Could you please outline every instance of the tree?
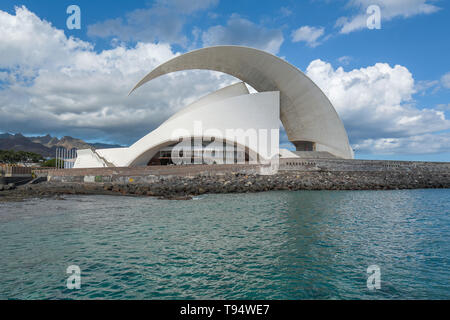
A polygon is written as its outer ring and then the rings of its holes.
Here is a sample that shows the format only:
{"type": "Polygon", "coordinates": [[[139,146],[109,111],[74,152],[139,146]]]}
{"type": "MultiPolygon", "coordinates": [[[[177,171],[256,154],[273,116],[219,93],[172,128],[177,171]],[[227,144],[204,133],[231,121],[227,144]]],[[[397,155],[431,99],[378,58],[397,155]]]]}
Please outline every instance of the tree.
{"type": "Polygon", "coordinates": [[[12,164],[20,162],[33,163],[35,163],[43,161],[44,159],[41,155],[36,153],[23,151],[5,150],[0,150],[0,163],[5,163],[12,164]]]}
{"type": "MultiPolygon", "coordinates": [[[[56,159],[50,159],[48,160],[41,164],[43,165],[40,166],[45,167],[56,167],[56,159]]],[[[62,161],[61,159],[60,161],[62,161]]]]}

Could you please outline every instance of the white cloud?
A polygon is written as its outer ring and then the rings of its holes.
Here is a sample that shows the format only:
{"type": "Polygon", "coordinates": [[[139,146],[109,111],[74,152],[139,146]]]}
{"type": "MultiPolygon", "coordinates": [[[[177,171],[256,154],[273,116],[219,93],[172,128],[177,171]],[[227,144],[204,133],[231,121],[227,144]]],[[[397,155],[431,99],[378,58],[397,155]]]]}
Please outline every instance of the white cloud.
{"type": "Polygon", "coordinates": [[[100,37],[105,38],[112,37],[124,41],[139,41],[152,42],[156,41],[161,42],[176,43],[184,46],[188,45],[188,40],[182,33],[187,18],[196,12],[204,10],[217,5],[218,0],[158,0],[151,8],[137,9],[125,14],[125,20],[121,18],[110,19],[88,26],[88,35],[94,37],[100,37]]]}
{"type": "Polygon", "coordinates": [[[256,48],[275,54],[279,52],[280,47],[284,41],[284,38],[281,30],[265,28],[239,16],[238,14],[233,14],[227,22],[226,26],[219,25],[211,27],[202,34],[203,46],[226,45],[243,45],[256,48]]]}
{"type": "Polygon", "coordinates": [[[286,17],[291,16],[293,12],[292,11],[292,10],[287,7],[281,7],[279,11],[282,17],[286,17]]]}
{"type": "Polygon", "coordinates": [[[324,28],[322,27],[307,26],[303,26],[291,32],[293,33],[291,34],[293,43],[294,42],[306,42],[307,45],[311,47],[315,47],[321,43],[317,40],[324,35],[324,28]]]}
{"type": "Polygon", "coordinates": [[[450,89],[450,72],[447,73],[441,77],[441,82],[444,87],[450,89]]]}
{"type": "Polygon", "coordinates": [[[445,74],[438,80],[422,80],[417,82],[415,88],[417,92],[423,96],[429,93],[434,94],[443,89],[444,88],[450,89],[450,72],[449,72],[445,74]]]}
{"type": "Polygon", "coordinates": [[[344,65],[348,65],[353,59],[351,56],[341,56],[343,57],[339,57],[337,60],[340,64],[344,65]]]}
{"type": "Polygon", "coordinates": [[[427,92],[431,90],[432,93],[436,93],[440,88],[440,84],[438,80],[423,80],[416,82],[415,87],[416,92],[420,93],[422,96],[426,94],[427,92]]]}
{"type": "Polygon", "coordinates": [[[211,19],[217,19],[219,16],[219,14],[214,12],[208,12],[207,16],[211,19]]]}
{"type": "Polygon", "coordinates": [[[363,29],[367,27],[367,20],[368,16],[366,13],[367,8],[372,5],[378,5],[381,10],[381,19],[382,23],[385,21],[389,21],[399,17],[408,18],[422,14],[431,14],[441,9],[433,4],[432,5],[433,0],[349,0],[347,3],[347,7],[354,9],[358,11],[356,15],[349,17],[347,16],[339,18],[336,23],[336,27],[340,27],[340,33],[346,34],[355,31],[363,29]]]}
{"type": "Polygon", "coordinates": [[[51,63],[55,65],[61,65],[69,58],[72,51],[81,50],[88,50],[92,49],[90,44],[79,39],[69,38],[65,36],[63,31],[53,28],[50,23],[39,19],[39,18],[24,7],[16,7],[16,15],[11,15],[6,12],[0,10],[0,68],[11,68],[22,69],[22,71],[32,69],[36,66],[43,65],[47,63],[51,63]],[[50,57],[49,53],[52,53],[50,57]]]}
{"type": "MultiPolygon", "coordinates": [[[[16,9],[15,15],[0,11],[0,116],[0,128],[5,131],[33,134],[43,134],[47,133],[73,136],[91,140],[106,140],[128,144],[143,136],[184,106],[199,97],[235,81],[232,77],[218,73],[206,71],[195,71],[174,73],[153,81],[127,97],[128,92],[138,80],[153,68],[178,54],[167,44],[139,43],[132,48],[122,47],[96,52],[91,44],[74,38],[67,38],[65,34],[23,7],[16,9]]],[[[448,148],[448,135],[435,133],[450,129],[449,121],[445,116],[448,106],[434,109],[420,109],[414,106],[415,83],[411,74],[405,67],[399,66],[392,67],[383,63],[346,72],[341,68],[335,69],[328,63],[316,59],[308,67],[306,72],[328,95],[342,118],[348,130],[352,144],[362,150],[366,149],[375,152],[408,152],[425,153],[448,148]]],[[[266,48],[277,51],[280,45],[266,48]]]]}
{"type": "MultiPolygon", "coordinates": [[[[414,104],[413,95],[416,91],[413,77],[407,68],[397,65],[392,67],[385,63],[378,63],[370,67],[351,70],[347,72],[341,67],[334,69],[331,64],[316,59],[308,67],[306,73],[322,89],[332,102],[343,121],[349,134],[351,143],[358,146],[365,146],[369,144],[382,141],[387,149],[386,141],[402,141],[423,136],[441,131],[450,129],[450,122],[445,116],[444,111],[437,109],[419,109],[414,104]]],[[[431,145],[423,144],[419,153],[434,152],[431,145]]],[[[377,148],[371,151],[379,151],[377,148]]]]}
{"type": "Polygon", "coordinates": [[[450,152],[450,133],[444,133],[442,134],[427,134],[401,138],[392,138],[370,139],[365,140],[359,144],[352,145],[357,152],[373,154],[420,154],[443,153],[450,152]]]}
{"type": "Polygon", "coordinates": [[[440,110],[445,111],[449,111],[450,113],[450,103],[446,104],[441,104],[437,105],[437,109],[440,110]]]}
{"type": "Polygon", "coordinates": [[[170,46],[165,44],[139,43],[133,48],[119,47],[97,53],[90,44],[76,39],[67,38],[62,31],[55,28],[23,7],[17,9],[14,16],[0,10],[0,62],[3,84],[0,88],[0,128],[4,131],[37,134],[48,133],[70,135],[86,139],[98,139],[116,141],[122,143],[131,143],[153,129],[173,113],[199,97],[232,82],[232,78],[222,74],[206,71],[192,71],[187,78],[186,72],[168,75],[172,80],[157,79],[128,97],[128,92],[140,78],[157,65],[175,56],[170,46]]]}

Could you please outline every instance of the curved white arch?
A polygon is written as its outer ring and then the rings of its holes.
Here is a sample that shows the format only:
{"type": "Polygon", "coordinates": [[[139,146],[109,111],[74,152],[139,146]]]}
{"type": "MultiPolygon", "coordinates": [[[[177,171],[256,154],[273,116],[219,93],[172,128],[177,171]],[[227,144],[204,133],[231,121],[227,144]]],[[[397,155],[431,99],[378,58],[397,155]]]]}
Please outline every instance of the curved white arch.
{"type": "Polygon", "coordinates": [[[242,81],[237,83],[233,84],[206,95],[197,100],[179,111],[165,121],[164,124],[182,115],[185,115],[200,107],[220,101],[229,98],[240,95],[249,94],[248,88],[246,86],[242,81]]]}
{"type": "MultiPolygon", "coordinates": [[[[177,140],[168,139],[163,141],[159,141],[158,144],[153,145],[142,153],[131,162],[128,166],[133,167],[146,166],[151,159],[156,155],[159,150],[163,148],[177,143],[183,140],[187,141],[191,141],[191,139],[204,139],[217,138],[213,136],[196,136],[188,135],[186,136],[179,136],[177,140]]],[[[228,144],[232,144],[236,143],[236,145],[249,154],[251,158],[253,157],[256,162],[260,156],[256,150],[248,146],[224,138],[220,141],[222,141],[228,144]]]]}
{"type": "Polygon", "coordinates": [[[297,68],[285,61],[266,52],[251,48],[238,46],[219,46],[200,49],[180,55],[159,66],[148,74],[131,90],[130,94],[145,83],[160,76],[177,71],[196,69],[212,70],[227,73],[247,83],[260,92],[271,91],[280,91],[280,117],[290,141],[294,143],[304,141],[316,142],[319,151],[328,151],[339,157],[346,158],[353,158],[353,153],[349,143],[347,134],[343,124],[331,103],[325,95],[315,83],[297,68]]]}
{"type": "MultiPolygon", "coordinates": [[[[239,83],[222,89],[204,97],[180,111],[156,129],[145,136],[128,148],[104,149],[99,149],[95,151],[103,161],[117,167],[124,167],[145,166],[161,147],[165,147],[186,137],[211,138],[219,138],[224,141],[234,141],[227,136],[227,130],[279,130],[279,92],[268,92],[249,94],[245,84],[239,83]],[[202,121],[202,131],[200,136],[197,132],[194,124],[198,121],[202,121]],[[216,130],[220,131],[221,135],[211,134],[216,130]]],[[[265,152],[251,146],[245,146],[261,160],[267,160],[265,152]]],[[[275,145],[278,147],[278,137],[275,145]]]]}

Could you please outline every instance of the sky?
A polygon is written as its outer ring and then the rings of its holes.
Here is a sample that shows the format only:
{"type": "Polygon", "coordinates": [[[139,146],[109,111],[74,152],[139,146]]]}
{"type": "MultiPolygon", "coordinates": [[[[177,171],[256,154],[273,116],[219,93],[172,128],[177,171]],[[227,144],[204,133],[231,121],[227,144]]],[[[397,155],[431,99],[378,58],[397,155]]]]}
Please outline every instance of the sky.
{"type": "MultiPolygon", "coordinates": [[[[356,158],[367,159],[450,161],[450,66],[449,57],[450,5],[446,0],[318,0],[292,1],[216,0],[96,1],[34,0],[23,1],[1,0],[0,5],[0,132],[21,133],[28,135],[72,136],[91,142],[104,142],[129,145],[157,127],[171,115],[202,96],[238,81],[231,76],[211,71],[184,71],[163,76],[147,84],[128,97],[129,90],[146,74],[161,63],[190,50],[216,45],[243,45],[264,50],[286,60],[304,72],[323,90],[335,107],[345,126],[356,158]],[[67,7],[77,5],[80,9],[80,29],[69,29],[67,7]],[[376,13],[366,10],[373,5],[380,9],[380,28],[372,28],[376,13]]],[[[281,147],[293,148],[282,130],[281,147]]]]}

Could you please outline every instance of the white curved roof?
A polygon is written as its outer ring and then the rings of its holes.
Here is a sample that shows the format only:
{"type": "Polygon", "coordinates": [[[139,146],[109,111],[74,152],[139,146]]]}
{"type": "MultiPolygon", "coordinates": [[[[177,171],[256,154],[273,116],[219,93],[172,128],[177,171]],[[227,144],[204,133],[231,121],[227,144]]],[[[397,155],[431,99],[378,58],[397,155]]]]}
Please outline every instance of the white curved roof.
{"type": "Polygon", "coordinates": [[[250,94],[247,87],[243,82],[239,82],[234,84],[220,89],[207,95],[202,97],[179,111],[169,118],[164,123],[168,122],[180,116],[190,112],[205,105],[211,104],[216,102],[222,100],[232,97],[246,94],[250,94]]]}
{"type": "Polygon", "coordinates": [[[178,56],[159,66],[147,75],[131,90],[130,94],[145,83],[158,77],[172,72],[193,69],[215,70],[229,74],[247,83],[260,92],[271,91],[280,91],[280,117],[290,141],[309,141],[314,142],[337,156],[344,158],[353,158],[353,153],[350,147],[345,129],[342,122],[331,103],[325,95],[312,80],[295,67],[283,60],[266,52],[251,48],[238,46],[216,46],[197,50],[178,56]]]}
{"type": "MultiPolygon", "coordinates": [[[[95,151],[101,159],[117,167],[140,166],[145,166],[149,161],[161,148],[172,144],[181,138],[194,137],[205,138],[218,137],[227,141],[234,142],[226,137],[227,130],[269,130],[279,128],[279,92],[267,92],[250,94],[245,84],[241,82],[224,88],[203,97],[177,113],[154,130],[127,148],[99,149],[95,151]],[[201,136],[196,132],[195,122],[201,122],[202,128],[201,136]],[[223,135],[216,135],[217,129],[223,135]]],[[[264,150],[260,150],[259,146],[245,145],[253,154],[257,154],[262,159],[267,159],[264,150]]],[[[278,150],[278,136],[275,143],[278,150]]]]}

